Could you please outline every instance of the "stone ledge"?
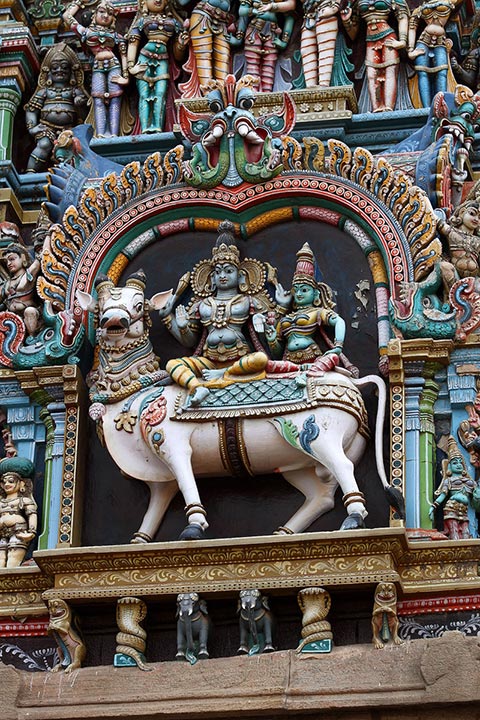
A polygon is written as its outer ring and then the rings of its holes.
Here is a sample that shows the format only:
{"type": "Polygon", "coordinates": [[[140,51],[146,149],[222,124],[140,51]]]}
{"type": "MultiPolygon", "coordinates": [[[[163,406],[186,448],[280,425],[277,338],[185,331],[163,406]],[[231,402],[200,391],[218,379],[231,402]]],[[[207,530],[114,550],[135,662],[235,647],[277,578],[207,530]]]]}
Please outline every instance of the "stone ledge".
{"type": "Polygon", "coordinates": [[[157,718],[189,718],[193,720],[220,716],[250,718],[261,715],[270,719],[287,715],[298,718],[319,711],[331,718],[364,718],[370,720],[403,720],[407,718],[443,718],[455,714],[456,719],[480,719],[480,642],[478,638],[468,638],[457,632],[447,632],[441,638],[415,641],[377,651],[370,645],[335,647],[330,655],[296,655],[294,651],[283,651],[261,656],[214,659],[193,665],[172,662],[151,664],[152,672],[143,672],[134,668],[92,667],[79,670],[69,675],[61,674],[27,673],[0,666],[0,699],[2,703],[2,720],[53,720],[135,718],[139,720],[153,720],[157,718]]]}

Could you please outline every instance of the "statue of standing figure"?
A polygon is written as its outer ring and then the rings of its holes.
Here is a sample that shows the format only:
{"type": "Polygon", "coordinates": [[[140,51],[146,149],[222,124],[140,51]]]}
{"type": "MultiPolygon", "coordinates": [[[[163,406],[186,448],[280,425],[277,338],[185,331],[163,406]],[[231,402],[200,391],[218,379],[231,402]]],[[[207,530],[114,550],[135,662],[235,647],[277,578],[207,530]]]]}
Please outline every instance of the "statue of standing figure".
{"type": "Polygon", "coordinates": [[[442,278],[444,282],[445,290],[449,291],[454,282],[460,278],[480,276],[480,204],[475,200],[470,200],[463,203],[457,208],[448,221],[440,219],[437,224],[437,229],[447,239],[450,261],[441,261],[442,278]]]}
{"type": "Polygon", "coordinates": [[[410,12],[405,0],[357,0],[353,6],[348,6],[341,14],[344,26],[350,38],[355,40],[359,27],[359,18],[363,19],[366,24],[366,54],[365,61],[368,91],[373,112],[381,112],[395,110],[397,96],[400,55],[399,51],[407,46],[408,24],[410,12]],[[389,22],[392,14],[398,23],[398,35],[389,22]]]}
{"type": "Polygon", "coordinates": [[[70,129],[86,118],[88,97],[84,87],[84,74],[79,60],[74,51],[64,43],[59,43],[51,48],[46,54],[41,66],[36,90],[25,106],[27,129],[37,143],[27,163],[27,172],[39,172],[47,166],[55,143],[62,132],[70,129]]]}
{"type": "Polygon", "coordinates": [[[235,35],[229,37],[230,44],[234,47],[239,47],[244,43],[244,52],[246,63],[246,74],[259,77],[260,81],[259,92],[269,92],[273,91],[276,64],[279,52],[287,47],[293,30],[294,20],[295,0],[280,0],[280,2],[269,2],[260,0],[246,0],[241,0],[239,10],[239,18],[235,35]],[[279,21],[279,14],[284,14],[283,31],[279,21]]]}
{"type": "Polygon", "coordinates": [[[185,53],[189,35],[184,28],[182,19],[168,0],[140,0],[138,11],[128,32],[127,62],[129,73],[135,76],[139,95],[139,116],[142,133],[160,132],[164,129],[166,100],[169,82],[173,82],[173,68],[169,66],[168,47],[171,43],[173,61],[180,63],[185,53]],[[143,36],[147,41],[141,46],[143,36]]]}
{"type": "Polygon", "coordinates": [[[454,438],[450,436],[448,440],[447,453],[447,458],[442,461],[442,481],[439,487],[435,492],[435,502],[430,506],[429,514],[432,521],[436,509],[443,507],[443,517],[445,532],[450,539],[467,539],[472,537],[469,527],[469,520],[468,513],[469,507],[473,507],[476,511],[480,509],[480,497],[478,485],[468,474],[465,461],[454,438]]]}
{"type": "Polygon", "coordinates": [[[301,32],[301,50],[306,88],[318,86],[329,87],[333,68],[336,41],[338,32],[338,18],[342,4],[342,0],[303,0],[304,17],[301,32]]]}
{"type": "Polygon", "coordinates": [[[107,0],[102,0],[95,9],[93,19],[88,27],[81,25],[75,18],[76,13],[84,7],[82,0],[73,0],[62,15],[65,24],[84,42],[94,58],[92,70],[92,81],[91,92],[94,108],[95,130],[97,136],[118,136],[120,132],[120,119],[121,101],[124,88],[128,83],[127,56],[127,48],[125,38],[115,31],[117,9],[107,0]],[[115,49],[118,53],[119,57],[115,54],[115,49]]]}
{"type": "Polygon", "coordinates": [[[410,17],[408,39],[408,57],[413,61],[418,81],[418,87],[421,106],[429,108],[435,95],[439,92],[448,90],[449,56],[451,41],[447,38],[445,28],[450,19],[453,12],[463,0],[426,0],[413,11],[410,17]],[[423,22],[424,28],[417,40],[417,28],[423,22]]]}
{"type": "Polygon", "coordinates": [[[0,568],[10,568],[20,566],[26,554],[29,545],[36,535],[37,531],[37,505],[32,494],[32,481],[34,474],[34,465],[29,459],[16,457],[6,457],[0,460],[0,568]]]}
{"type": "MultiPolygon", "coordinates": [[[[195,60],[195,70],[201,93],[206,94],[211,88],[211,81],[216,80],[224,81],[230,70],[230,49],[228,29],[229,24],[234,20],[230,12],[230,0],[199,0],[192,11],[189,23],[190,44],[195,60]]],[[[178,0],[179,6],[186,6],[190,0],[178,0]]]]}

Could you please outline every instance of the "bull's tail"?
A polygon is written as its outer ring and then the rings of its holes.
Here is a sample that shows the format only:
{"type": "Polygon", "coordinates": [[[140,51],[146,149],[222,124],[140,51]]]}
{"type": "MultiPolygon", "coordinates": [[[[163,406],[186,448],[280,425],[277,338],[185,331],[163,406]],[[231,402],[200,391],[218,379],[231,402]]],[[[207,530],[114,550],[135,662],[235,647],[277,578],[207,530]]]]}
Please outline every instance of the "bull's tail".
{"type": "Polygon", "coordinates": [[[391,486],[388,481],[385,471],[383,453],[383,430],[385,417],[386,403],[386,385],[381,377],[374,375],[370,375],[356,379],[351,377],[351,381],[358,387],[362,387],[368,384],[372,383],[377,387],[378,393],[378,406],[375,425],[375,451],[377,470],[379,476],[386,493],[389,504],[396,510],[402,520],[405,518],[405,501],[403,495],[399,489],[391,486]]]}

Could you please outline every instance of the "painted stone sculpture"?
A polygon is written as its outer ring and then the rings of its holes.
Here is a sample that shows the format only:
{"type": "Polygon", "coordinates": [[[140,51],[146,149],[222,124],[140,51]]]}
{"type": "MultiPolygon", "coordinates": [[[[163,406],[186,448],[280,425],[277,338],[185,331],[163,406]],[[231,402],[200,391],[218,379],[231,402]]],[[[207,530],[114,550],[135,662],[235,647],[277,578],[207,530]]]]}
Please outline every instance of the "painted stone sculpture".
{"type": "Polygon", "coordinates": [[[301,635],[302,639],[297,649],[296,653],[327,653],[331,651],[333,636],[330,623],[327,619],[331,606],[331,597],[328,591],[320,587],[312,587],[301,589],[297,596],[297,600],[302,613],[302,630],[301,635]]]}
{"type": "MultiPolygon", "coordinates": [[[[190,42],[191,46],[194,78],[199,87],[201,94],[206,94],[211,88],[212,81],[224,81],[229,71],[230,59],[230,47],[228,39],[228,27],[233,20],[230,10],[230,0],[199,0],[191,13],[189,25],[190,42]]],[[[177,0],[180,6],[187,6],[190,0],[177,0]]]]}
{"type": "Polygon", "coordinates": [[[331,79],[335,53],[335,47],[338,31],[338,17],[342,3],[341,0],[303,0],[304,17],[301,32],[301,46],[302,60],[306,87],[329,87],[331,79]]]}
{"type": "Polygon", "coordinates": [[[53,148],[60,134],[84,120],[87,113],[88,96],[83,86],[84,77],[80,62],[74,51],[64,43],[60,43],[49,49],[43,60],[35,92],[25,106],[27,129],[37,143],[28,161],[27,172],[39,172],[47,167],[53,148]]]}
{"type": "Polygon", "coordinates": [[[436,510],[442,507],[443,515],[444,530],[450,539],[467,539],[472,537],[469,527],[468,511],[470,506],[476,511],[480,509],[480,490],[477,484],[468,474],[464,459],[454,438],[450,436],[448,440],[447,457],[442,463],[442,480],[440,486],[435,492],[436,499],[430,507],[429,514],[432,520],[436,510]]]}
{"type": "Polygon", "coordinates": [[[57,651],[59,658],[59,663],[53,667],[52,672],[56,672],[63,671],[68,674],[80,668],[86,656],[86,647],[79,633],[77,622],[73,618],[71,609],[65,601],[60,599],[53,599],[48,601],[48,605],[50,617],[48,631],[53,637],[57,643],[57,651]]]}
{"type": "Polygon", "coordinates": [[[255,183],[272,179],[283,170],[282,152],[284,147],[280,136],[288,135],[295,123],[295,108],[289,96],[285,93],[282,111],[256,118],[250,111],[255,101],[255,89],[259,80],[247,75],[236,81],[234,75],[229,75],[223,83],[219,83],[207,95],[210,113],[194,113],[181,104],[178,111],[179,122],[183,133],[193,143],[191,160],[183,163],[186,182],[194,187],[209,189],[222,184],[228,187],[236,187],[244,181],[255,183]]]}
{"type": "MultiPolygon", "coordinates": [[[[268,357],[257,341],[256,346],[247,340],[249,322],[253,314],[274,310],[276,306],[265,289],[266,269],[261,263],[250,259],[240,262],[240,255],[232,234],[233,224],[226,221],[219,225],[220,234],[210,260],[204,260],[195,267],[190,282],[194,295],[187,309],[178,302],[179,291],[173,295],[160,314],[168,329],[182,345],[195,350],[194,356],[169,360],[166,367],[175,383],[189,391],[187,406],[197,406],[210,394],[210,388],[224,387],[233,382],[265,379],[268,357]]],[[[290,297],[277,284],[276,300],[285,312],[290,297]]]]}
{"type": "Polygon", "coordinates": [[[372,625],[373,644],[376,649],[383,649],[386,642],[390,640],[396,645],[403,644],[398,634],[399,627],[399,623],[397,615],[397,593],[394,583],[388,582],[383,582],[378,584],[375,591],[373,612],[371,625],[372,625]]]}
{"type": "Polygon", "coordinates": [[[471,465],[476,468],[480,468],[480,383],[477,379],[477,393],[474,400],[473,405],[467,405],[466,410],[468,413],[468,420],[461,421],[458,431],[458,437],[462,445],[469,453],[471,465]]]}
{"type": "Polygon", "coordinates": [[[423,281],[419,282],[401,283],[397,298],[389,298],[389,313],[392,325],[398,336],[407,339],[426,337],[437,339],[454,338],[457,326],[455,312],[449,304],[442,301],[437,294],[443,288],[442,269],[440,261],[423,281]]]}
{"type": "Polygon", "coordinates": [[[182,60],[188,41],[188,34],[184,29],[182,19],[169,0],[140,0],[139,9],[128,32],[128,41],[127,62],[129,71],[136,79],[139,96],[139,116],[142,133],[149,132],[161,132],[164,128],[166,102],[169,80],[173,81],[175,64],[182,60]],[[169,67],[169,48],[174,61],[169,67]]]}
{"type": "Polygon", "coordinates": [[[238,606],[240,638],[240,644],[237,654],[246,654],[251,655],[272,652],[275,650],[273,642],[274,619],[270,610],[268,598],[257,589],[240,590],[238,606]]]}
{"type": "Polygon", "coordinates": [[[271,92],[273,88],[277,58],[280,51],[286,48],[290,40],[294,24],[295,0],[280,0],[280,2],[266,2],[259,0],[252,4],[251,0],[240,1],[239,16],[235,36],[229,36],[230,45],[235,48],[244,45],[244,52],[246,63],[246,73],[260,78],[259,92],[271,92]],[[280,15],[284,15],[283,30],[280,22],[280,15]]]}
{"type": "Polygon", "coordinates": [[[37,505],[33,497],[33,488],[32,481],[35,470],[32,462],[28,458],[14,457],[6,457],[0,460],[0,568],[10,568],[20,566],[26,554],[28,547],[37,534],[37,505]]]}
{"type": "Polygon", "coordinates": [[[266,323],[264,327],[265,334],[272,356],[298,364],[311,363],[306,375],[313,376],[335,368],[339,363],[339,357],[342,351],[345,334],[345,322],[334,310],[333,294],[331,288],[322,281],[320,272],[310,247],[307,242],[297,254],[297,263],[292,283],[293,311],[284,315],[276,326],[266,323]],[[323,354],[314,337],[317,331],[322,325],[333,326],[335,331],[335,339],[332,347],[323,354]]]}
{"type": "Polygon", "coordinates": [[[426,0],[412,12],[409,23],[408,46],[408,56],[414,63],[418,81],[418,88],[421,106],[429,108],[436,93],[449,90],[448,82],[449,64],[449,42],[446,35],[445,28],[450,19],[452,13],[461,2],[461,0],[426,0]],[[417,28],[423,23],[423,29],[417,40],[417,28]]]}
{"type": "Polygon", "coordinates": [[[74,17],[84,5],[80,0],[75,0],[67,8],[63,15],[63,19],[67,26],[81,38],[93,56],[91,95],[93,100],[96,136],[116,136],[120,134],[120,114],[121,102],[124,86],[128,84],[127,59],[127,49],[125,39],[115,31],[116,16],[117,11],[111,3],[106,0],[102,0],[95,9],[93,19],[89,26],[84,28],[74,17]],[[117,49],[119,57],[114,53],[117,49]]]}
{"type": "Polygon", "coordinates": [[[393,111],[396,105],[400,56],[399,51],[407,46],[408,21],[410,13],[407,3],[403,0],[357,0],[352,6],[348,6],[341,14],[343,22],[349,36],[353,39],[357,37],[360,17],[366,24],[366,54],[365,61],[368,91],[373,112],[393,111]],[[389,23],[392,14],[398,23],[398,35],[389,23]]]}
{"type": "Polygon", "coordinates": [[[187,661],[193,665],[199,660],[209,659],[209,653],[207,648],[210,630],[210,620],[206,602],[195,592],[181,593],[177,596],[177,647],[176,660],[187,661]]]}
{"type": "MultiPolygon", "coordinates": [[[[0,259],[5,265],[8,277],[0,287],[0,300],[2,304],[2,308],[16,315],[23,320],[29,335],[35,335],[41,325],[41,305],[35,289],[35,284],[41,268],[39,255],[32,259],[26,247],[20,241],[8,245],[3,251],[0,259]]],[[[18,231],[18,238],[21,239],[18,231]]]]}
{"type": "Polygon", "coordinates": [[[147,607],[144,601],[138,598],[132,597],[125,597],[118,599],[117,604],[116,617],[119,630],[116,637],[117,646],[114,658],[114,666],[119,667],[138,666],[141,670],[148,671],[152,670],[146,665],[145,654],[147,632],[140,626],[147,613],[147,607]]]}
{"type": "Polygon", "coordinates": [[[450,262],[456,273],[448,272],[449,268],[445,268],[443,276],[448,288],[459,278],[471,277],[480,275],[480,204],[474,200],[470,200],[457,207],[448,222],[440,218],[437,226],[441,234],[447,239],[450,262]]]}
{"type": "MultiPolygon", "coordinates": [[[[250,475],[265,474],[275,469],[306,496],[305,502],[280,531],[285,533],[302,532],[320,515],[333,507],[337,482],[341,486],[348,515],[342,526],[344,530],[362,527],[367,513],[364,498],[355,480],[354,467],[365,447],[365,408],[358,388],[372,382],[379,389],[379,411],[376,424],[377,470],[391,502],[398,506],[397,492],[388,485],[382,463],[381,444],[385,396],[385,384],[376,375],[354,380],[349,373],[325,373],[318,377],[307,379],[304,373],[234,384],[211,390],[207,403],[192,407],[186,402],[188,391],[178,386],[166,386],[166,373],[160,371],[148,337],[147,313],[152,308],[163,309],[171,293],[159,293],[147,302],[144,297],[145,277],[139,273],[128,280],[125,287],[117,287],[105,277],[97,285],[98,301],[83,291],[76,293],[83,309],[95,313],[98,323],[99,357],[90,394],[92,404],[89,415],[101,423],[105,443],[114,460],[127,475],[144,480],[150,487],[151,495],[149,507],[134,542],[144,542],[153,538],[177,489],[181,491],[185,502],[188,525],[181,535],[182,539],[202,538],[208,525],[196,482],[196,477],[239,473],[245,467],[250,475]],[[231,437],[238,438],[236,447],[232,446],[231,437]],[[246,418],[237,422],[239,414],[246,418]],[[177,453],[180,445],[185,452],[177,453]]],[[[209,313],[213,311],[219,333],[228,329],[227,302],[214,305],[205,304],[209,313]]],[[[203,288],[212,281],[211,267],[205,266],[203,288]]],[[[241,303],[239,317],[243,326],[244,311],[241,303]]]]}

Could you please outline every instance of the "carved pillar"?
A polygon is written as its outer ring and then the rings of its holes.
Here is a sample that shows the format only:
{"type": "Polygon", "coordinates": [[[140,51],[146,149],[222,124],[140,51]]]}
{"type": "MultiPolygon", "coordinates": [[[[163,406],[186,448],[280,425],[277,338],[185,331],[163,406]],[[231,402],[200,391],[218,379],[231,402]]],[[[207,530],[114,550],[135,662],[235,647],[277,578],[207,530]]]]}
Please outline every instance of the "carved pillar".
{"type": "Polygon", "coordinates": [[[16,112],[21,102],[21,92],[16,87],[9,85],[5,85],[2,81],[0,84],[0,162],[5,161],[10,161],[12,158],[13,125],[16,112]]]}
{"type": "Polygon", "coordinates": [[[420,436],[419,440],[420,460],[420,493],[419,497],[420,527],[425,528],[431,527],[429,512],[430,503],[433,496],[436,461],[436,450],[434,416],[434,406],[440,388],[433,378],[437,367],[434,363],[426,363],[424,370],[425,385],[420,400],[420,436]]]}
{"type": "Polygon", "coordinates": [[[405,442],[406,460],[406,527],[415,528],[420,527],[420,433],[421,426],[420,421],[420,398],[425,382],[424,377],[415,376],[405,378],[405,422],[406,438],[405,442]]]}

